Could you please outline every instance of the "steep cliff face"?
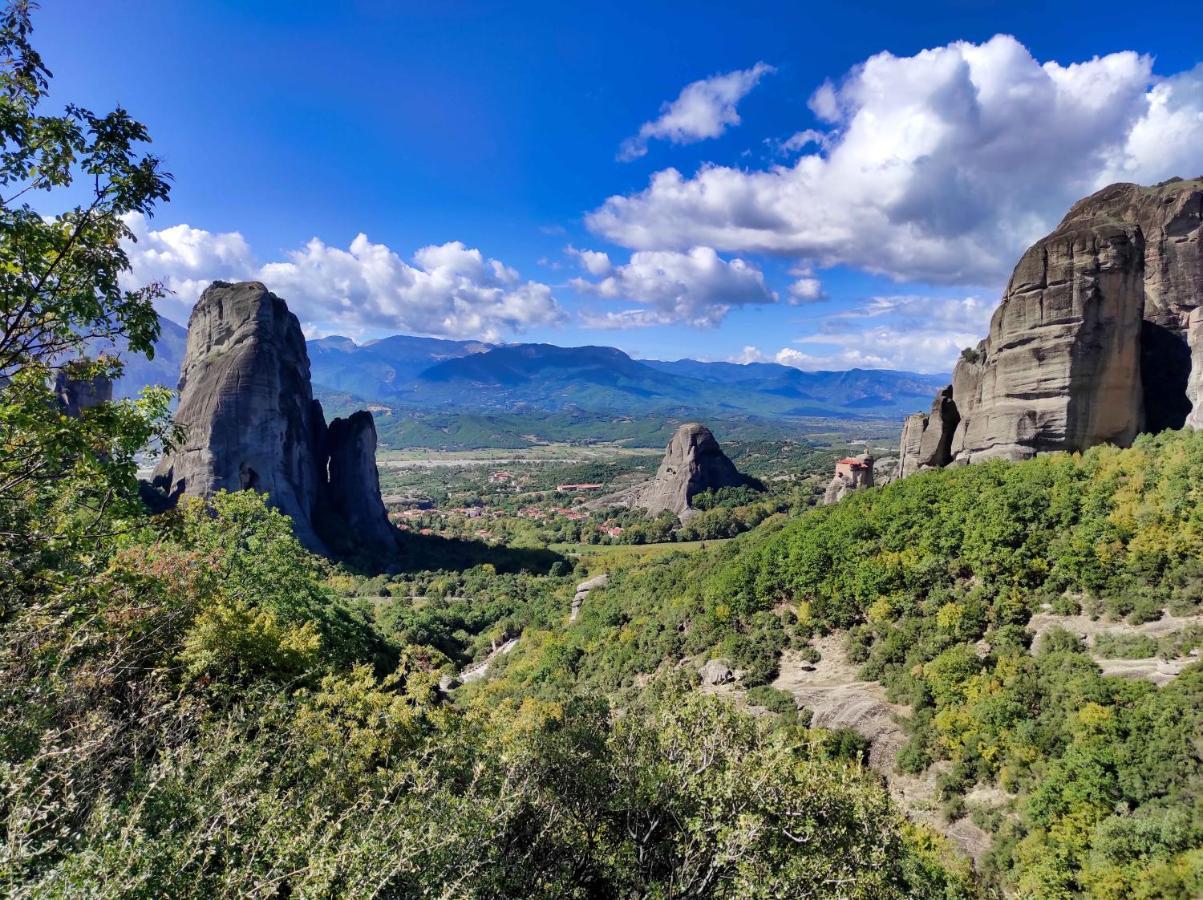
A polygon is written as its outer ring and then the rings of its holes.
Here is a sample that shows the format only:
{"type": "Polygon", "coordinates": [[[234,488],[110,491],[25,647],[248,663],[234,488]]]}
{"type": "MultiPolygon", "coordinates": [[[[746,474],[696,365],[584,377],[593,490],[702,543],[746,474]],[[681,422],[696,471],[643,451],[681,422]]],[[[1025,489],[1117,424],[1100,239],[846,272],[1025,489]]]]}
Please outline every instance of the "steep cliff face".
{"type": "Polygon", "coordinates": [[[1189,313],[1203,301],[1203,178],[1191,181],[1173,180],[1151,188],[1125,183],[1110,186],[1073,205],[1061,227],[1074,223],[1090,226],[1118,221],[1132,223],[1139,228],[1144,242],[1141,365],[1144,397],[1145,429],[1152,431],[1181,427],[1192,406],[1185,389],[1191,368],[1190,349],[1185,339],[1189,313]]]}
{"type": "Polygon", "coordinates": [[[325,550],[311,522],[321,478],[317,441],[324,424],[313,400],[305,344],[299,323],[283,301],[257,282],[231,284],[216,282],[207,288],[192,311],[179,387],[180,401],[174,421],[183,429],[183,439],[175,451],[161,459],[155,471],[154,482],[174,498],[181,495],[209,496],[220,490],[254,489],[268,494],[273,505],[291,517],[298,538],[313,551],[325,550]]]}
{"type": "MultiPolygon", "coordinates": [[[[313,399],[305,341],[298,321],[282,300],[256,281],[233,284],[215,282],[204,292],[192,312],[179,386],[180,400],[175,419],[184,436],[178,446],[158,462],[153,483],[173,499],[186,495],[206,497],[219,491],[256,490],[267,494],[272,504],[290,517],[298,539],[313,552],[328,553],[318,519],[334,511],[354,514],[354,522],[366,529],[364,541],[374,547],[382,545],[379,515],[384,515],[373,458],[362,456],[369,446],[374,453],[375,431],[370,414],[327,430],[320,405],[313,399]]],[[[359,538],[352,526],[347,540],[359,538]]]]}
{"type": "Polygon", "coordinates": [[[1203,306],[1192,311],[1188,317],[1187,338],[1191,354],[1191,364],[1187,389],[1187,394],[1192,406],[1186,421],[1187,426],[1193,428],[1203,428],[1203,387],[1203,306]]]}
{"type": "Polygon", "coordinates": [[[951,447],[953,460],[964,463],[1000,456],[1020,460],[1042,451],[1062,449],[1079,450],[1106,441],[1126,446],[1142,428],[1144,419],[1139,360],[1143,274],[1143,242],[1136,225],[1075,226],[1059,230],[1030,248],[1017,266],[1003,300],[992,318],[989,336],[977,349],[977,358],[962,360],[954,371],[953,395],[960,419],[951,447]]]}
{"type": "Polygon", "coordinates": [[[375,459],[377,439],[373,416],[370,411],[357,411],[346,419],[336,418],[330,423],[325,439],[328,480],[323,489],[322,520],[330,544],[338,544],[337,537],[329,533],[331,526],[350,536],[356,545],[376,554],[387,554],[397,550],[395,532],[388,520],[387,511],[381,499],[378,471],[375,459]]]}
{"type": "Polygon", "coordinates": [[[1191,352],[1202,335],[1187,328],[1191,311],[1203,303],[1203,180],[1175,181],[1149,188],[1128,184],[1112,185],[1075,204],[1055,231],[1024,253],[991,320],[989,336],[957,363],[950,392],[939,396],[925,424],[913,416],[904,426],[901,467],[903,475],[928,467],[996,458],[1024,459],[1040,452],[1085,449],[1100,443],[1129,444],[1141,431],[1183,426],[1202,386],[1192,375],[1191,352]],[[939,428],[932,428],[939,407],[939,428]]]}

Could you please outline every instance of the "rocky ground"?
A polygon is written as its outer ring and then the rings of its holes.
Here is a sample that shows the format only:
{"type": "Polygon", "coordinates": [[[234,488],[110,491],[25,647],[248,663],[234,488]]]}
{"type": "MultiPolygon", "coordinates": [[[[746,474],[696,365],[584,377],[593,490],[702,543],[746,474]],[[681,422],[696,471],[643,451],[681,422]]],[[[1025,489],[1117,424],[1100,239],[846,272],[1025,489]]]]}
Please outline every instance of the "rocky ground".
{"type": "Polygon", "coordinates": [[[937,781],[939,770],[936,765],[918,777],[897,771],[895,763],[898,752],[906,742],[906,733],[901,721],[910,714],[909,707],[889,702],[881,683],[858,679],[856,665],[848,661],[843,649],[845,634],[834,633],[811,642],[822,656],[817,663],[808,663],[792,650],[783,654],[774,687],[792,694],[800,704],[813,712],[812,724],[819,727],[851,729],[870,741],[869,766],[883,776],[892,794],[911,818],[939,830],[977,863],[989,848],[991,836],[966,817],[948,823],[941,814],[937,781]]]}
{"type": "MultiPolygon", "coordinates": [[[[1037,613],[1031,619],[1027,628],[1034,633],[1033,646],[1037,648],[1045,633],[1055,627],[1060,627],[1079,637],[1088,648],[1092,648],[1099,635],[1145,636],[1156,639],[1176,634],[1191,626],[1203,626],[1203,614],[1176,616],[1163,609],[1162,617],[1155,621],[1135,625],[1122,621],[1097,620],[1085,615],[1059,615],[1048,612],[1037,613]]],[[[1200,651],[1196,650],[1189,654],[1167,660],[1156,656],[1136,659],[1111,659],[1091,654],[1105,675],[1133,678],[1144,678],[1160,686],[1172,681],[1188,666],[1198,660],[1200,651]]]]}

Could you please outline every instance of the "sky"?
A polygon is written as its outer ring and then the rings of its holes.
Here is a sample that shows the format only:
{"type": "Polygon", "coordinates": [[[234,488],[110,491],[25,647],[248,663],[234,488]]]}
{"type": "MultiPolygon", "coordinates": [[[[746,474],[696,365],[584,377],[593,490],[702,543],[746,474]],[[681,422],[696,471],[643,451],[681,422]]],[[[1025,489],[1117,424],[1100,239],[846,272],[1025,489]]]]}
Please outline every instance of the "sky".
{"type": "Polygon", "coordinates": [[[35,42],[53,73],[51,104],[75,102],[103,112],[119,104],[147,126],[173,180],[172,198],[152,219],[132,218],[130,286],[160,279],[174,292],[159,310],[181,324],[208,281],[256,278],[289,302],[310,337],[339,334],[361,341],[398,333],[493,341],[615,345],[640,358],[780,361],[804,369],[889,368],[947,372],[962,347],[977,344],[1022,249],[1053,228],[1073,201],[1113,181],[1148,182],[1203,175],[1203,19],[1195,3],[1023,2],[627,3],[154,0],[46,0],[35,16],[35,42]]]}

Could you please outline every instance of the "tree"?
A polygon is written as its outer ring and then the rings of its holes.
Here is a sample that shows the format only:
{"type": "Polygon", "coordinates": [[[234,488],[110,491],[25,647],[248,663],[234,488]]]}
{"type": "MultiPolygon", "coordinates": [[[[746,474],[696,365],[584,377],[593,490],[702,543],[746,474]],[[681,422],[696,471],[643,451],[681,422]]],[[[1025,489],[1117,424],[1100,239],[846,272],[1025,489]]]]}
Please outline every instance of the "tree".
{"type": "Polygon", "coordinates": [[[157,202],[168,199],[170,176],[162,171],[160,160],[137,149],[150,140],[146,129],[120,107],[102,116],[70,103],[59,116],[42,113],[51,74],[29,42],[31,2],[15,0],[0,17],[0,306],[0,376],[11,378],[31,365],[54,365],[98,339],[124,339],[132,351],[152,355],[159,324],[151,302],[165,292],[160,284],[124,291],[118,280],[130,264],[120,242],[134,238],[123,218],[134,212],[151,215],[157,202]],[[39,194],[77,195],[83,187],[84,199],[63,213],[48,217],[29,202],[39,194]]]}
{"type": "Polygon", "coordinates": [[[152,301],[164,293],[160,284],[124,291],[119,280],[130,264],[122,243],[134,238],[124,218],[133,213],[152,215],[156,203],[168,199],[168,177],[157,158],[140,150],[149,139],[146,129],[120,107],[102,116],[70,103],[59,115],[44,112],[51,74],[30,42],[32,3],[15,0],[0,13],[0,548],[12,551],[4,568],[29,549],[59,543],[63,534],[94,533],[108,512],[137,496],[134,455],[164,429],[167,393],[151,391],[141,402],[107,405],[74,419],[64,416],[48,384],[55,372],[70,366],[75,378],[115,378],[121,371],[116,359],[82,360],[75,358],[100,344],[122,343],[132,352],[151,355],[159,327],[152,301]],[[83,197],[64,211],[49,215],[48,208],[83,197]]]}

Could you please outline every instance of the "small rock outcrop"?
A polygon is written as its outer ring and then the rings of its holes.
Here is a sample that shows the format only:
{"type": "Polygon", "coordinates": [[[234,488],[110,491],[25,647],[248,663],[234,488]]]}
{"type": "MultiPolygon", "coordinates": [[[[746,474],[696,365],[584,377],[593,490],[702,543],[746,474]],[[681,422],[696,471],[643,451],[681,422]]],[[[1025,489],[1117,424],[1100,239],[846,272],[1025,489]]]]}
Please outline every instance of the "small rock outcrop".
{"type": "Polygon", "coordinates": [[[736,678],[728,660],[719,658],[709,660],[699,668],[699,675],[703,685],[712,686],[718,686],[734,682],[736,678]]]}
{"type": "Polygon", "coordinates": [[[604,572],[577,584],[570,611],[569,622],[576,620],[585,601],[594,589],[605,587],[609,581],[609,573],[604,572]]]}
{"type": "Polygon", "coordinates": [[[1056,229],[1024,253],[991,320],[989,335],[956,364],[952,385],[938,394],[930,415],[914,414],[903,425],[901,473],[995,458],[1021,459],[1052,450],[1080,451],[1103,442],[1127,446],[1141,432],[1199,424],[1203,375],[1199,371],[1203,327],[1192,312],[1203,304],[1203,180],[1174,179],[1154,187],[1114,184],[1075,204],[1056,229]]]}
{"type": "Polygon", "coordinates": [[[298,321],[283,301],[258,282],[229,283],[215,282],[206,289],[192,311],[179,385],[180,401],[174,420],[183,432],[182,441],[158,462],[153,483],[173,500],[185,495],[207,497],[221,491],[256,490],[267,494],[272,505],[292,519],[295,536],[312,552],[329,553],[320,531],[338,530],[350,540],[376,550],[396,548],[380,497],[374,459],[376,436],[370,412],[358,413],[327,428],[321,407],[313,398],[305,340],[298,321]]]}
{"type": "Polygon", "coordinates": [[[688,423],[679,427],[666,447],[665,455],[654,479],[637,489],[630,498],[630,505],[642,508],[653,516],[663,511],[671,511],[683,520],[696,512],[690,505],[693,497],[704,491],[728,487],[739,487],[749,483],[749,479],[740,473],[724,453],[711,432],[706,426],[696,423],[688,423]]]}
{"type": "Polygon", "coordinates": [[[72,366],[69,364],[56,372],[54,390],[59,404],[66,415],[77,419],[83,411],[96,407],[113,399],[113,381],[103,375],[92,377],[76,377],[72,372],[72,366]]]}
{"type": "Polygon", "coordinates": [[[874,485],[874,458],[867,452],[855,457],[847,457],[837,461],[834,475],[825,492],[823,500],[824,506],[836,503],[850,492],[874,485]]]}

